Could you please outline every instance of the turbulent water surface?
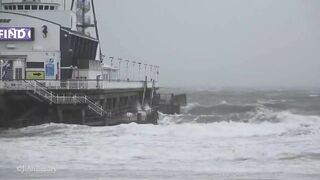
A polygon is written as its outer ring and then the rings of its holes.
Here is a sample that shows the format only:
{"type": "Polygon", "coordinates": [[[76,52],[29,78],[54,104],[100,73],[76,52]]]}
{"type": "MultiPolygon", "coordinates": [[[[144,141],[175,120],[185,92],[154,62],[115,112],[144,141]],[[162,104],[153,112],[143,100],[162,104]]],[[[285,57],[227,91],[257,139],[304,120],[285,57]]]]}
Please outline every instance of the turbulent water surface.
{"type": "Polygon", "coordinates": [[[183,109],[183,115],[161,115],[159,126],[130,124],[111,127],[91,127],[75,125],[49,124],[15,130],[6,130],[0,132],[0,179],[37,178],[70,179],[173,179],[320,179],[320,96],[320,92],[314,91],[246,91],[242,92],[224,91],[190,91],[189,96],[189,105],[183,109]]]}

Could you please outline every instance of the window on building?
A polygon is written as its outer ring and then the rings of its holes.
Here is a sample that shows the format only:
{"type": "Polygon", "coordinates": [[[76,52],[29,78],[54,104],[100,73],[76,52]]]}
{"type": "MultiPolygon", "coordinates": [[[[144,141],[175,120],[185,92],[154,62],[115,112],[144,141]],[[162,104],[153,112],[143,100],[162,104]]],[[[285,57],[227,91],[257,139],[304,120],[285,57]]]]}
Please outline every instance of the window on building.
{"type": "Polygon", "coordinates": [[[27,62],[27,68],[44,68],[44,62],[27,62]]]}
{"type": "Polygon", "coordinates": [[[14,10],[16,10],[16,5],[13,5],[12,8],[14,10]]]}
{"type": "Polygon", "coordinates": [[[17,6],[18,10],[23,10],[23,5],[19,5],[17,6]]]}
{"type": "Polygon", "coordinates": [[[22,68],[15,68],[15,80],[22,80],[22,76],[23,76],[22,72],[22,68]]]}
{"type": "Polygon", "coordinates": [[[43,10],[44,8],[44,6],[43,5],[39,5],[39,10],[43,10]]]}
{"type": "Polygon", "coordinates": [[[0,23],[9,23],[11,20],[12,19],[0,19],[0,23]]]}
{"type": "Polygon", "coordinates": [[[10,4],[9,9],[10,10],[12,10],[12,6],[10,4]]]}
{"type": "Polygon", "coordinates": [[[50,10],[54,10],[55,9],[54,6],[50,6],[50,10]]]}
{"type": "Polygon", "coordinates": [[[32,10],[37,10],[37,5],[32,5],[32,10]]]}
{"type": "Polygon", "coordinates": [[[7,10],[8,10],[8,6],[4,6],[4,9],[7,10]]]}
{"type": "Polygon", "coordinates": [[[45,5],[47,6],[44,6],[44,9],[47,10],[49,9],[49,6],[45,5]]]}
{"type": "Polygon", "coordinates": [[[25,10],[30,10],[30,5],[25,5],[25,10]]]}

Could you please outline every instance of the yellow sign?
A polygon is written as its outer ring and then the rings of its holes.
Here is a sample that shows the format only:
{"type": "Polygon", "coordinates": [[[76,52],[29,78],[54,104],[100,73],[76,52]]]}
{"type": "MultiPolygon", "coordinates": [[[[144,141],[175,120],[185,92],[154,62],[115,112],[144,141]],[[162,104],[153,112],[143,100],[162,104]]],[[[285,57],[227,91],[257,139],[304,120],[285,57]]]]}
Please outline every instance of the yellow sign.
{"type": "Polygon", "coordinates": [[[27,71],[26,74],[26,79],[29,80],[44,80],[45,78],[45,73],[42,71],[27,71]]]}

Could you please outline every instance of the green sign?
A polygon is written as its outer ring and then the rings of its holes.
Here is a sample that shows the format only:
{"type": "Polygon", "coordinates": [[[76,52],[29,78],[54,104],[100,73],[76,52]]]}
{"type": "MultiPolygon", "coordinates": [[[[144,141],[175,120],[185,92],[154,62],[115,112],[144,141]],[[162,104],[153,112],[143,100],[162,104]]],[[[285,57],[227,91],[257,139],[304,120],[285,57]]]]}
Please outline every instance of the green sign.
{"type": "Polygon", "coordinates": [[[27,71],[26,74],[26,79],[29,80],[44,80],[45,78],[45,73],[42,71],[27,71]]]}

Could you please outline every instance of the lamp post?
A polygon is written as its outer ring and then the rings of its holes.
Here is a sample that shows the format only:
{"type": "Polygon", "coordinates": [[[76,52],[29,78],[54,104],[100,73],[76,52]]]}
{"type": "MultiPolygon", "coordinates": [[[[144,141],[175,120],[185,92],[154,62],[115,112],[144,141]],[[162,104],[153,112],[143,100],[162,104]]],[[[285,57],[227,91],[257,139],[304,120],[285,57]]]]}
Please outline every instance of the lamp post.
{"type": "Polygon", "coordinates": [[[125,60],[126,62],[126,79],[129,80],[128,73],[129,67],[129,63],[130,61],[129,60],[125,60]]]}
{"type": "Polygon", "coordinates": [[[153,79],[152,68],[153,70],[153,65],[149,65],[150,71],[150,80],[153,79]]]}
{"type": "Polygon", "coordinates": [[[145,70],[145,77],[147,77],[147,68],[148,64],[144,64],[145,70]]]}
{"type": "Polygon", "coordinates": [[[122,58],[118,58],[119,64],[119,68],[118,66],[119,70],[118,69],[119,72],[119,80],[121,80],[121,66],[122,58]]]}
{"type": "Polygon", "coordinates": [[[0,81],[2,81],[3,73],[2,71],[3,67],[2,67],[4,62],[5,61],[1,59],[0,62],[0,81]]]}
{"type": "Polygon", "coordinates": [[[111,59],[110,62],[111,68],[113,65],[113,61],[114,57],[108,57],[111,59]]]}
{"type": "Polygon", "coordinates": [[[156,82],[157,80],[157,76],[156,78],[157,70],[157,66],[155,64],[154,69],[154,73],[153,71],[154,79],[156,82]]]}
{"type": "Polygon", "coordinates": [[[141,72],[141,64],[143,63],[139,62],[138,65],[139,63],[139,67],[138,78],[139,82],[141,79],[141,74],[140,76],[141,72]]]}
{"type": "Polygon", "coordinates": [[[132,61],[132,78],[134,82],[135,80],[135,71],[134,73],[135,69],[135,66],[136,62],[134,61],[132,61]]]}
{"type": "Polygon", "coordinates": [[[158,83],[159,80],[159,72],[160,66],[157,66],[156,79],[158,83]]]}

